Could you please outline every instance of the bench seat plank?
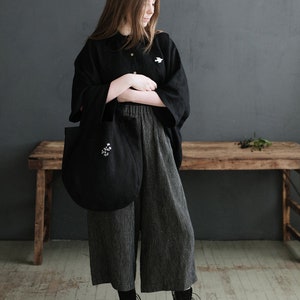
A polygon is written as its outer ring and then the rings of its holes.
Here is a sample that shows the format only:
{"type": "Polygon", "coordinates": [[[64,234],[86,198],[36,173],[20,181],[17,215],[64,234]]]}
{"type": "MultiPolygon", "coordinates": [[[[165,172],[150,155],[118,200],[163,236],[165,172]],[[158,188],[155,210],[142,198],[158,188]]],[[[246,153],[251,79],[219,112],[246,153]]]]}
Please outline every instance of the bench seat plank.
{"type": "MultiPolygon", "coordinates": [[[[182,142],[183,153],[182,170],[264,170],[287,169],[291,170],[300,169],[300,144],[292,142],[273,142],[271,146],[263,149],[262,151],[251,151],[251,148],[241,149],[235,142],[182,142]]],[[[61,169],[64,143],[61,141],[43,141],[37,146],[29,156],[28,163],[30,169],[53,169],[57,170],[61,169]]]]}

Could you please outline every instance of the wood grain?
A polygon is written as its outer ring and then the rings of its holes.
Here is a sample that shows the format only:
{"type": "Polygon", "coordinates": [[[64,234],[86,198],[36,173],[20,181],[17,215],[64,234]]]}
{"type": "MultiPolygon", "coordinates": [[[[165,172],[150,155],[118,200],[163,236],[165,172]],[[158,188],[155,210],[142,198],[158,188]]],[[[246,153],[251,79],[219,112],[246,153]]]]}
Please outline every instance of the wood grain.
{"type": "MultiPolygon", "coordinates": [[[[187,141],[182,143],[183,155],[181,170],[267,170],[284,169],[293,170],[300,169],[300,144],[292,142],[273,142],[271,146],[266,148],[261,151],[251,151],[251,148],[242,149],[234,142],[195,142],[187,141]]],[[[28,158],[29,169],[52,169],[57,170],[61,169],[64,144],[62,141],[42,141],[31,153],[28,158]]]]}

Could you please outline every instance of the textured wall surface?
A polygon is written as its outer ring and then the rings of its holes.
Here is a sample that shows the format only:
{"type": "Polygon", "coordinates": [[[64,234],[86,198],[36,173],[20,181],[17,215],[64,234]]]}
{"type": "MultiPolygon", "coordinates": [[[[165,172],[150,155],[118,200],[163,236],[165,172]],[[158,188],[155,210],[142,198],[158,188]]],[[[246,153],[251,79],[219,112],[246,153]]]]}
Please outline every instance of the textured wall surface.
{"type": "MultiPolygon", "coordinates": [[[[300,142],[299,102],[300,96],[300,2],[296,0],[163,0],[159,28],[169,32],[179,48],[189,81],[192,113],[182,131],[184,140],[224,140],[235,141],[255,135],[274,140],[287,140],[300,142]]],[[[73,62],[88,35],[94,28],[105,0],[28,1],[2,0],[0,4],[0,167],[0,239],[32,239],[34,222],[35,172],[27,169],[27,155],[40,140],[61,140],[69,116],[71,83],[73,74],[73,62]]],[[[261,172],[208,172],[181,172],[197,239],[281,239],[281,179],[280,172],[265,171],[261,172]]],[[[86,237],[85,213],[70,200],[64,189],[58,171],[54,183],[54,198],[52,220],[52,238],[80,239],[86,237]]]]}

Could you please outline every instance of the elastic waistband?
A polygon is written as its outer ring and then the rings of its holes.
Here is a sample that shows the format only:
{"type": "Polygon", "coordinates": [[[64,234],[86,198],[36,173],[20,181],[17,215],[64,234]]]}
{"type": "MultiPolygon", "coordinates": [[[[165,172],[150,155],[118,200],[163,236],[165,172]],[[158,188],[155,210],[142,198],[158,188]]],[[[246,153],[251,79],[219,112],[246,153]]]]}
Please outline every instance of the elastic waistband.
{"type": "Polygon", "coordinates": [[[131,103],[119,103],[117,107],[119,111],[123,114],[131,116],[137,116],[147,114],[152,114],[152,107],[148,105],[139,104],[131,103]]]}

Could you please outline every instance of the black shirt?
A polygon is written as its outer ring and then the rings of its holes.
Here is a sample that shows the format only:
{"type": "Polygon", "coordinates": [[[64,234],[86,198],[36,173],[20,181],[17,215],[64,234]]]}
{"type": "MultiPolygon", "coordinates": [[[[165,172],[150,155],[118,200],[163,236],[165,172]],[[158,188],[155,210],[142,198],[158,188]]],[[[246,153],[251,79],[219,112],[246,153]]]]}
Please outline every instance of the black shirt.
{"type": "Polygon", "coordinates": [[[155,114],[164,127],[166,132],[170,138],[177,167],[179,168],[182,159],[181,140],[180,129],[189,114],[189,95],[187,81],[177,48],[167,33],[162,32],[156,34],[150,51],[145,52],[143,42],[134,48],[127,50],[122,48],[127,38],[119,33],[110,38],[99,40],[88,39],[85,45],[75,60],[75,73],[73,81],[72,96],[72,109],[70,117],[70,121],[75,122],[86,120],[91,122],[103,115],[104,111],[109,109],[117,100],[116,99],[106,104],[107,93],[111,82],[121,76],[128,73],[133,73],[142,74],[149,77],[157,83],[157,89],[155,90],[166,107],[152,107],[155,114]]]}

